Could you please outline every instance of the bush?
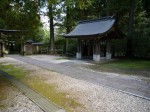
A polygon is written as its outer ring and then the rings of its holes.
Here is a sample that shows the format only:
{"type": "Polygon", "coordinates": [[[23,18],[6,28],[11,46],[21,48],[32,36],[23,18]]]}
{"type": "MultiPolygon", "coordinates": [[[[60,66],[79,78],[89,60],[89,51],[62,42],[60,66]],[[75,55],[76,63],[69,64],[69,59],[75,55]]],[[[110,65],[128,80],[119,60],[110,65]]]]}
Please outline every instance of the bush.
{"type": "Polygon", "coordinates": [[[133,53],[135,57],[150,58],[150,37],[145,37],[147,36],[143,37],[141,37],[137,36],[133,38],[133,53]]]}
{"type": "MultiPolygon", "coordinates": [[[[150,58],[150,37],[146,36],[144,36],[134,35],[132,43],[133,55],[134,57],[145,58],[150,58]]],[[[125,56],[126,52],[126,46],[127,42],[126,44],[126,39],[122,39],[120,40],[113,40],[112,43],[112,50],[113,56],[125,56]]]]}
{"type": "Polygon", "coordinates": [[[75,39],[72,39],[68,40],[68,48],[66,52],[73,55],[74,56],[76,54],[77,50],[77,41],[75,39]]]}
{"type": "Polygon", "coordinates": [[[59,38],[61,39],[57,39],[55,42],[55,46],[63,46],[64,48],[63,49],[64,53],[71,54],[71,55],[75,55],[77,50],[77,44],[76,39],[68,39],[68,48],[66,51],[66,39],[64,38],[59,38]]]}
{"type": "Polygon", "coordinates": [[[67,41],[63,38],[59,39],[58,38],[55,42],[55,45],[60,45],[65,46],[66,42],[67,41]]]}
{"type": "Polygon", "coordinates": [[[5,50],[4,49],[3,54],[8,54],[8,52],[9,51],[5,50]]]}

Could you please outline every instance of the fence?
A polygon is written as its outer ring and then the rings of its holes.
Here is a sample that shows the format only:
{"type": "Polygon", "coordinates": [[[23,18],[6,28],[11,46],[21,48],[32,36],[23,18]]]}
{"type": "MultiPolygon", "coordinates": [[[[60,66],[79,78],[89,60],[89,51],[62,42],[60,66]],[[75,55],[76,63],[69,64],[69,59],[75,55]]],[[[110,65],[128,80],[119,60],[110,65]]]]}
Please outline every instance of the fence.
{"type": "Polygon", "coordinates": [[[42,46],[40,50],[40,53],[43,54],[61,54],[61,56],[64,52],[64,46],[60,45],[55,45],[53,51],[50,51],[50,47],[48,46],[42,46]]]}

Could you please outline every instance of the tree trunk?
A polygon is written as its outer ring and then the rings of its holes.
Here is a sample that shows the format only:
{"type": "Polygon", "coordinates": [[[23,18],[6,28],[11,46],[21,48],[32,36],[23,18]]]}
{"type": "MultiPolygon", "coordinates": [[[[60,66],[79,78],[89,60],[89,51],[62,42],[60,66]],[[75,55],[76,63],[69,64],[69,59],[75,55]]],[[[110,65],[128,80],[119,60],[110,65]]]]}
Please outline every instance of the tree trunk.
{"type": "Polygon", "coordinates": [[[110,8],[109,10],[110,4],[110,0],[108,0],[107,3],[107,8],[106,15],[109,16],[110,16],[110,8]]]}
{"type": "Polygon", "coordinates": [[[49,4],[49,13],[50,27],[50,51],[53,52],[54,48],[54,29],[53,16],[53,11],[52,4],[49,4]]]}
{"type": "MultiPolygon", "coordinates": [[[[70,33],[71,29],[71,18],[70,9],[68,5],[67,7],[66,20],[66,33],[70,33]]],[[[68,38],[66,38],[66,52],[67,54],[68,47],[69,41],[68,43],[68,38]]]]}
{"type": "Polygon", "coordinates": [[[128,33],[127,39],[127,43],[126,56],[129,57],[133,57],[133,51],[132,44],[134,29],[133,25],[134,23],[134,16],[135,4],[135,0],[130,0],[130,4],[129,17],[128,33]]]}

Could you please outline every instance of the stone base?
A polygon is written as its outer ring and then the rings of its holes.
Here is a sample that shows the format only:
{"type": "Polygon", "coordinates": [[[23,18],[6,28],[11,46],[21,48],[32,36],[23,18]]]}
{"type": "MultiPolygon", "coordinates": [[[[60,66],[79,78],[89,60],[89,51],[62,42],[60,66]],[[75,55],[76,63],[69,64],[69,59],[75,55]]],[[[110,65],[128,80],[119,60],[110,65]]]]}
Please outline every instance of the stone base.
{"type": "Polygon", "coordinates": [[[81,53],[76,53],[76,57],[77,59],[81,59],[81,53]]]}
{"type": "Polygon", "coordinates": [[[112,55],[111,53],[107,52],[106,53],[106,59],[111,59],[112,55]]]}
{"type": "Polygon", "coordinates": [[[100,61],[100,54],[93,54],[93,60],[96,61],[100,61]]]}

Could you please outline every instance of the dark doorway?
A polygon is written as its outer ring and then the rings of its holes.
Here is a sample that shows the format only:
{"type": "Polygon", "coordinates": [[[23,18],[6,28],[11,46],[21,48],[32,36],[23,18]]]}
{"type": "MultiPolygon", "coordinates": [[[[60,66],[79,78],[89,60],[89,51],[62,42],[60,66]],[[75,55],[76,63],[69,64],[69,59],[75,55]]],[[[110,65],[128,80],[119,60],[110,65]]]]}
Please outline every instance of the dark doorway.
{"type": "Polygon", "coordinates": [[[0,42],[0,57],[2,57],[2,42],[0,42]]]}
{"type": "Polygon", "coordinates": [[[100,47],[100,56],[102,57],[106,57],[106,40],[101,40],[100,47]]]}
{"type": "Polygon", "coordinates": [[[93,40],[82,40],[82,47],[81,45],[82,49],[82,58],[87,59],[92,59],[93,55],[93,40]]]}

